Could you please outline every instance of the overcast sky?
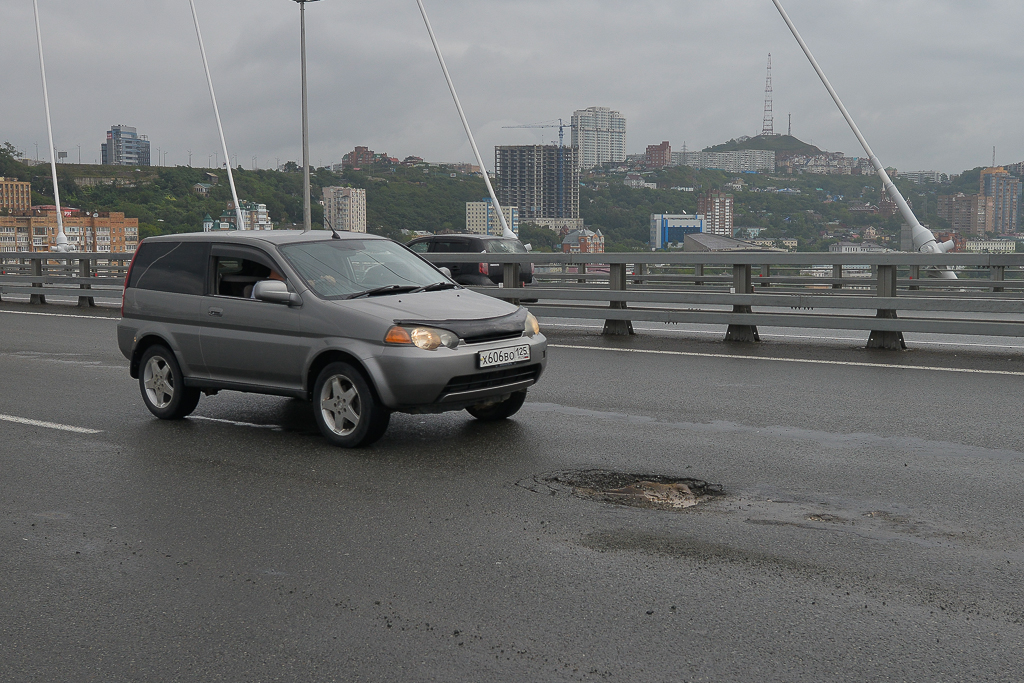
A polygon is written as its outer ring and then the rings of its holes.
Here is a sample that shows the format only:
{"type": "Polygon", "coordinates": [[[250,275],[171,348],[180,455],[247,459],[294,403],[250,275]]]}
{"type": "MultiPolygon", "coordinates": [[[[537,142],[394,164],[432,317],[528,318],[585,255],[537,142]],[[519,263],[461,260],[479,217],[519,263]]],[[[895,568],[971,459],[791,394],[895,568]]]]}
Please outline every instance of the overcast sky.
{"type": "MultiPolygon", "coordinates": [[[[632,153],[667,139],[675,150],[699,148],[761,131],[767,54],[773,54],[775,132],[785,132],[790,112],[794,135],[821,148],[862,157],[857,143],[770,0],[424,0],[488,168],[497,144],[534,144],[557,139],[557,129],[504,130],[502,126],[549,121],[589,106],[609,106],[627,117],[627,148],[632,153]]],[[[784,0],[784,5],[882,162],[900,169],[954,172],[990,163],[995,145],[999,164],[1024,160],[1024,40],[1024,2],[1012,0],[784,0]]],[[[39,0],[56,148],[69,152],[69,161],[98,162],[105,133],[113,123],[134,126],[165,153],[168,165],[185,164],[207,166],[220,146],[187,0],[39,0]]],[[[432,161],[471,161],[471,153],[414,0],[324,0],[306,5],[311,157],[315,165],[334,163],[357,144],[401,158],[413,154],[432,161]]],[[[298,5],[288,0],[196,0],[230,152],[244,168],[301,159],[298,5]]],[[[0,137],[35,157],[35,142],[45,159],[46,135],[31,0],[4,0],[0,5],[0,40],[4,56],[0,79],[0,137]]]]}

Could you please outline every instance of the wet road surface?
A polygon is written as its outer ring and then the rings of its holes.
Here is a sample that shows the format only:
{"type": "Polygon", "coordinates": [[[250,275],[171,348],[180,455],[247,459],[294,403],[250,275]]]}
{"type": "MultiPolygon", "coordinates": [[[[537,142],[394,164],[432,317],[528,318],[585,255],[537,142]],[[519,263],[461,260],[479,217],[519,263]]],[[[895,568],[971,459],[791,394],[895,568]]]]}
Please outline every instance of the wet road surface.
{"type": "Polygon", "coordinates": [[[549,369],[516,418],[500,424],[478,424],[465,413],[394,417],[385,438],[369,449],[344,451],[328,447],[316,432],[308,404],[288,399],[227,393],[202,400],[193,418],[176,423],[157,422],[145,409],[114,342],[115,319],[24,315],[40,309],[3,305],[0,326],[0,681],[208,681],[788,681],[1021,680],[1024,456],[1020,411],[1024,358],[1020,349],[988,347],[869,353],[845,341],[776,340],[752,349],[678,331],[607,340],[582,328],[552,327],[549,369]],[[701,479],[721,485],[725,494],[684,510],[654,510],[603,503],[550,484],[550,474],[594,469],[701,479]]]}

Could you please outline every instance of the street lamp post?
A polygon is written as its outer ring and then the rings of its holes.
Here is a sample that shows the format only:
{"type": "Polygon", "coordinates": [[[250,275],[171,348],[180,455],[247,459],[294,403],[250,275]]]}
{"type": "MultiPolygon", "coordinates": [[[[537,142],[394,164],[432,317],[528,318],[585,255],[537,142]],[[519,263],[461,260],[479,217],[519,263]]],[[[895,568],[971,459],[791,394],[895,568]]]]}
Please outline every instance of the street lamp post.
{"type": "Polygon", "coordinates": [[[303,215],[303,229],[305,233],[311,230],[311,211],[310,200],[311,194],[309,164],[308,121],[307,97],[306,60],[304,9],[307,2],[314,2],[319,0],[293,0],[300,5],[300,32],[301,54],[302,139],[303,149],[303,190],[304,194],[303,215]]]}

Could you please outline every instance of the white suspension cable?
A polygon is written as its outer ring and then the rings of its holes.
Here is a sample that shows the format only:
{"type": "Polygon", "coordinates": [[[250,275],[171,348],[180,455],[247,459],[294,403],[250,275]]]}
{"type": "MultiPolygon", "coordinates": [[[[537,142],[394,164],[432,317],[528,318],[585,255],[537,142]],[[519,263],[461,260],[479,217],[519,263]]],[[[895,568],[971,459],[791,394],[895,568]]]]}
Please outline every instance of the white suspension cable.
{"type": "MultiPolygon", "coordinates": [[[[939,244],[932,232],[923,226],[918,220],[902,195],[892,182],[878,158],[874,154],[864,137],[802,38],[791,19],[782,6],[780,0],[772,0],[806,56],[868,156],[885,189],[896,204],[903,218],[911,228],[915,247],[918,251],[926,253],[944,253],[952,247],[952,243],[939,244]]],[[[938,271],[939,277],[955,279],[955,274],[946,268],[938,271]]]]}
{"type": "Polygon", "coordinates": [[[446,65],[425,10],[422,0],[416,0],[433,46],[459,114],[480,169],[494,208],[502,227],[503,237],[510,238],[516,238],[515,234],[509,227],[487,174],[487,169],[483,161],[446,65]]]}
{"type": "Polygon", "coordinates": [[[190,4],[209,88],[224,154],[229,184],[234,204],[238,230],[245,230],[245,224],[236,189],[231,168],[230,158],[227,147],[220,115],[206,53],[194,0],[189,0],[190,4]]]}
{"type": "Polygon", "coordinates": [[[70,251],[70,247],[63,227],[62,212],[60,201],[53,138],[44,60],[38,6],[37,0],[33,0],[34,15],[41,72],[50,156],[50,164],[56,209],[58,229],[55,251],[60,252],[70,251]]]}

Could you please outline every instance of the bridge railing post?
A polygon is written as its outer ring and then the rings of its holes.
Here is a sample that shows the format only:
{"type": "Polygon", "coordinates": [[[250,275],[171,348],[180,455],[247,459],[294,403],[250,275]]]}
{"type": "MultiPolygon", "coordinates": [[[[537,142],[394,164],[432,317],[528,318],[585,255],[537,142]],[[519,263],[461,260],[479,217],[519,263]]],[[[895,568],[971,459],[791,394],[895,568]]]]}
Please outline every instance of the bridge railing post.
{"type": "MultiPolygon", "coordinates": [[[[990,277],[993,282],[1002,282],[1005,278],[1005,266],[990,266],[990,277]]],[[[1004,288],[999,286],[993,286],[991,289],[992,292],[1004,292],[1004,288]]]]}
{"type": "MultiPolygon", "coordinates": [[[[771,268],[770,264],[763,264],[761,267],[761,272],[760,274],[762,278],[771,278],[771,268]]],[[[766,281],[760,283],[760,287],[769,287],[770,283],[766,281]]]]}
{"type": "MultiPolygon", "coordinates": [[[[880,349],[899,350],[906,349],[906,345],[902,331],[872,330],[867,343],[867,349],[880,349]]],[[[893,298],[897,296],[897,265],[878,265],[877,270],[877,297],[893,298]]],[[[875,316],[881,319],[897,319],[897,309],[878,309],[875,316]]]]}
{"type": "MultiPolygon", "coordinates": [[[[909,276],[911,280],[920,280],[920,265],[911,265],[910,268],[910,274],[909,276]]],[[[911,291],[919,291],[921,288],[917,285],[911,285],[907,288],[911,291]]]]}
{"type": "MultiPolygon", "coordinates": [[[[505,263],[503,266],[503,287],[507,289],[514,288],[519,288],[521,285],[519,274],[520,274],[520,264],[516,263],[505,263]]],[[[518,304],[518,299],[515,299],[510,302],[518,304]]]]}
{"type": "MultiPolygon", "coordinates": [[[[833,273],[832,275],[834,280],[841,280],[843,277],[843,264],[833,264],[833,273]]],[[[833,282],[832,287],[834,289],[842,289],[844,285],[840,282],[833,282]]]]}
{"type": "MultiPolygon", "coordinates": [[[[41,257],[36,259],[31,259],[31,270],[33,277],[41,278],[43,274],[43,266],[41,257]]],[[[30,304],[45,304],[46,302],[45,294],[32,294],[30,297],[30,304]]],[[[32,288],[43,288],[43,283],[41,281],[32,283],[32,288]]]]}
{"type": "MultiPolygon", "coordinates": [[[[627,263],[614,263],[609,265],[609,288],[613,291],[627,291],[627,263]]],[[[610,335],[629,335],[634,334],[631,320],[617,320],[605,319],[603,334],[610,335]]],[[[626,301],[610,301],[609,309],[627,309],[626,301]]]]}
{"type": "MultiPolygon", "coordinates": [[[[87,278],[91,277],[92,271],[91,264],[91,260],[87,258],[81,258],[79,261],[79,276],[83,278],[87,278]]],[[[78,307],[95,307],[95,301],[92,296],[79,296],[78,307]]],[[[79,289],[88,290],[92,288],[90,283],[81,283],[79,289]]]]}
{"type": "MultiPolygon", "coordinates": [[[[733,293],[738,294],[753,294],[752,275],[752,269],[750,264],[734,264],[732,268],[733,278],[733,293]]],[[[724,341],[745,342],[760,342],[759,336],[756,326],[751,324],[729,324],[724,341]]],[[[742,313],[749,314],[753,312],[750,305],[733,305],[733,313],[742,313]]]]}

